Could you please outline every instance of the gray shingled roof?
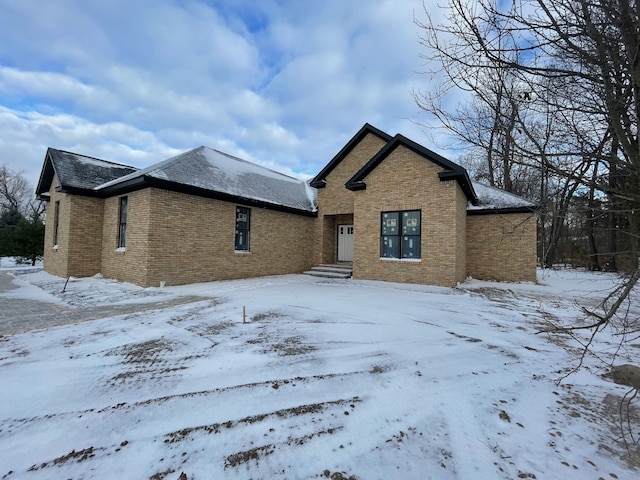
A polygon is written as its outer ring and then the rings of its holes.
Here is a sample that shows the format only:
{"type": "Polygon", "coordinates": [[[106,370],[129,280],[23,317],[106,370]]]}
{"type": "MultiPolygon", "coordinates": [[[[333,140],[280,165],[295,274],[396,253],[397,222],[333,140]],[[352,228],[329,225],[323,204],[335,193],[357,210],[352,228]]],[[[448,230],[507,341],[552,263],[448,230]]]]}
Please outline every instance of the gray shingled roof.
{"type": "Polygon", "coordinates": [[[476,193],[478,200],[477,206],[469,203],[467,209],[471,211],[524,209],[528,209],[535,210],[539,206],[534,202],[501,189],[487,185],[477,181],[472,181],[473,187],[476,193]]]}
{"type": "Polygon", "coordinates": [[[49,148],[47,152],[45,163],[36,194],[44,193],[49,190],[54,173],[56,174],[63,190],[91,190],[104,183],[135,172],[137,168],[65,151],[49,148]]]}
{"type": "Polygon", "coordinates": [[[261,202],[311,212],[316,210],[314,189],[310,188],[306,182],[277,172],[208,147],[202,146],[159,163],[96,187],[96,190],[116,187],[121,184],[126,184],[139,179],[149,180],[154,179],[181,185],[261,202]]]}
{"type": "MultiPolygon", "coordinates": [[[[116,191],[125,191],[153,184],[166,188],[177,186],[180,190],[207,196],[207,191],[238,199],[245,199],[263,204],[306,212],[317,212],[316,202],[317,190],[304,181],[277,172],[208,147],[202,146],[143,169],[49,148],[36,193],[40,195],[49,191],[54,173],[58,176],[63,190],[107,196],[116,191]]],[[[495,211],[534,210],[538,207],[534,202],[473,180],[472,187],[477,197],[477,204],[468,203],[469,214],[489,213],[495,211]]]]}

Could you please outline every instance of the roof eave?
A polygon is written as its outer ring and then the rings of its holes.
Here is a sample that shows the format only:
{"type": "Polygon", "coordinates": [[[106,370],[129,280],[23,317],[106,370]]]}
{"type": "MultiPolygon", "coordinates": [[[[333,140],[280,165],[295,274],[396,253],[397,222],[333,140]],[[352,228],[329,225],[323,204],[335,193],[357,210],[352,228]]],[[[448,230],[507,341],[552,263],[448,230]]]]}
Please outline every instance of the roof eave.
{"type": "Polygon", "coordinates": [[[538,205],[530,205],[532,206],[514,207],[497,208],[477,209],[473,209],[467,210],[467,215],[470,216],[486,215],[505,214],[537,213],[541,207],[538,205]]]}
{"type": "Polygon", "coordinates": [[[285,205],[267,202],[199,187],[188,185],[144,175],[131,180],[104,188],[102,188],[98,191],[101,197],[105,197],[119,195],[146,188],[156,188],[207,198],[214,199],[278,211],[312,217],[317,217],[317,210],[309,210],[301,209],[285,205]]]}
{"type": "Polygon", "coordinates": [[[127,180],[109,185],[105,187],[100,186],[93,189],[97,196],[104,198],[137,190],[141,189],[147,186],[149,179],[148,177],[144,175],[127,180]]]}

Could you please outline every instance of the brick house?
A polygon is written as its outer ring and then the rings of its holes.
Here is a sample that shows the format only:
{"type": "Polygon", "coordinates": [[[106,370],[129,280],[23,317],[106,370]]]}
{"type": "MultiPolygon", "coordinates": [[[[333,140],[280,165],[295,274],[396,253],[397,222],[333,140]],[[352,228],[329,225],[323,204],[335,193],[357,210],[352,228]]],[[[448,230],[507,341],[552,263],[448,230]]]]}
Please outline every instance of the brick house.
{"type": "Polygon", "coordinates": [[[305,182],[203,146],[143,169],[49,148],[46,154],[36,194],[47,201],[44,266],[47,272],[61,276],[91,276],[97,274],[145,286],[169,285],[304,272],[320,264],[345,264],[354,278],[453,286],[470,276],[481,279],[516,281],[536,281],[536,206],[530,201],[470,180],[465,169],[399,134],[393,137],[366,123],[314,179],[305,182]]]}

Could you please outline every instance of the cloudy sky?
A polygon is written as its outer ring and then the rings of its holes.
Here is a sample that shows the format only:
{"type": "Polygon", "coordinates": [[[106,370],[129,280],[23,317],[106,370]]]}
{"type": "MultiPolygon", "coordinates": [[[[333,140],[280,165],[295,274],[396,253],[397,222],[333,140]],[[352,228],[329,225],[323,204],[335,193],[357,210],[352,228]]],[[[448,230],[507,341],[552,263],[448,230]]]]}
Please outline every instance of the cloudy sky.
{"type": "Polygon", "coordinates": [[[48,146],[142,167],[203,144],[287,173],[314,176],[366,121],[390,134],[401,133],[431,148],[436,148],[418,124],[422,117],[411,95],[411,89],[428,87],[428,77],[417,73],[422,69],[414,15],[425,20],[422,0],[325,0],[318,2],[293,0],[0,0],[0,163],[24,172],[34,187],[48,146]]]}

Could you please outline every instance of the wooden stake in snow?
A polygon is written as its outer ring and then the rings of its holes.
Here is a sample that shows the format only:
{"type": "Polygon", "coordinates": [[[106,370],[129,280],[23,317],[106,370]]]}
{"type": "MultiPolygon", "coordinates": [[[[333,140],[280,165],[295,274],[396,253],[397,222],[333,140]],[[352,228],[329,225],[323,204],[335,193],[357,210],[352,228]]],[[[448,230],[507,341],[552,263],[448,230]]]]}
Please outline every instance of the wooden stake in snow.
{"type": "Polygon", "coordinates": [[[246,323],[246,308],[247,307],[243,306],[242,313],[243,324],[246,323]]]}

